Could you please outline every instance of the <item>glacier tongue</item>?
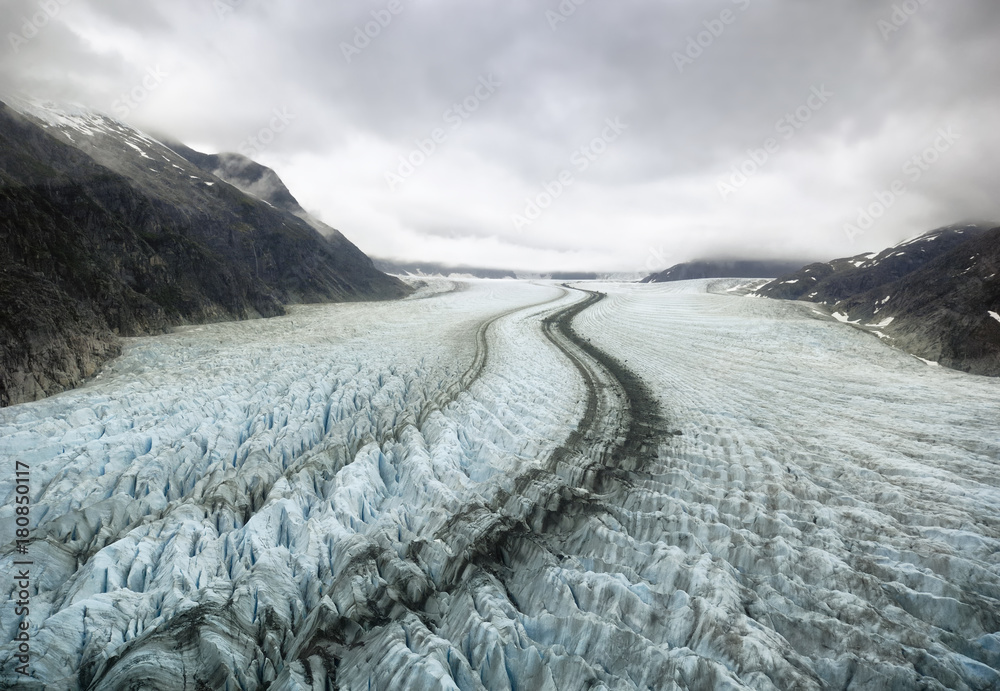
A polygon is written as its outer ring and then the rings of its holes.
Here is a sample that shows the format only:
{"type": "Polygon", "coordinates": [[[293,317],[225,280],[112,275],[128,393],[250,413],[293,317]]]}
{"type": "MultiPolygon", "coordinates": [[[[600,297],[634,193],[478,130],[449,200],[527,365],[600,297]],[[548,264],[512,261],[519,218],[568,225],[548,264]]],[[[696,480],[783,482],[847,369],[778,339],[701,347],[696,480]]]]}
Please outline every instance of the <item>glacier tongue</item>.
{"type": "MultiPolygon", "coordinates": [[[[580,555],[590,559],[573,576],[590,578],[596,560],[635,590],[650,588],[664,603],[679,598],[692,609],[688,617],[665,616],[683,628],[668,643],[688,646],[701,656],[720,661],[751,687],[768,688],[764,675],[778,688],[996,688],[999,684],[1000,578],[994,557],[1000,550],[999,493],[996,470],[1000,452],[1000,381],[926,368],[854,329],[813,320],[802,305],[744,299],[724,294],[728,284],[693,282],[649,288],[605,286],[612,296],[579,318],[577,330],[607,351],[618,354],[659,393],[666,418],[679,427],[644,476],[635,477],[592,528],[607,531],[607,540],[591,542],[580,555]]],[[[646,634],[661,627],[640,625],[646,634]]]]}
{"type": "MultiPolygon", "coordinates": [[[[603,301],[554,286],[505,281],[433,282],[405,302],[297,307],[280,319],[185,328],[167,336],[131,340],[123,357],[90,385],[43,401],[0,410],[0,455],[31,464],[34,569],[31,599],[32,681],[16,675],[13,642],[0,647],[1,683],[25,688],[278,689],[993,688],[1000,684],[1000,576],[997,572],[1000,382],[927,368],[852,328],[814,319],[798,306],[714,293],[707,282],[605,286],[603,301]]],[[[0,533],[5,573],[13,561],[13,480],[0,477],[0,533]]],[[[0,630],[12,641],[19,618],[11,600],[0,605],[0,630]]]]}
{"type": "MultiPolygon", "coordinates": [[[[344,619],[368,622],[398,601],[416,602],[426,595],[431,577],[405,556],[418,540],[437,545],[432,534],[467,504],[487,504],[516,471],[546,456],[573,427],[580,387],[562,356],[541,346],[532,304],[574,300],[558,288],[511,283],[474,283],[469,290],[395,303],[301,307],[285,318],[183,329],[164,337],[134,340],[113,368],[87,387],[43,401],[0,411],[0,452],[32,464],[33,555],[42,566],[36,577],[31,620],[35,677],[49,688],[112,688],[133,682],[168,689],[203,681],[212,687],[257,688],[274,680],[301,627],[326,603],[344,619]],[[513,312],[491,328],[489,362],[476,351],[485,346],[484,321],[513,312]],[[182,676],[163,676],[167,667],[182,676]]],[[[13,560],[13,502],[0,510],[7,565],[13,560]]],[[[18,621],[11,601],[0,608],[0,624],[12,640],[18,621]]],[[[12,643],[2,654],[5,678],[15,679],[12,643]]],[[[4,478],[0,496],[13,496],[13,482],[4,478]]]]}

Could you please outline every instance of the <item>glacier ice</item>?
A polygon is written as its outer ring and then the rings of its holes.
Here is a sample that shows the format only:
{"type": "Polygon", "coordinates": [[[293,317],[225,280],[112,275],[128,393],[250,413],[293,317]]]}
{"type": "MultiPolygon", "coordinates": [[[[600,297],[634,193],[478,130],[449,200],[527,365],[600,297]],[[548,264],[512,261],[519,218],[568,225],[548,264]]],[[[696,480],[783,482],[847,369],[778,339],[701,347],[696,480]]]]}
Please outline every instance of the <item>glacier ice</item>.
{"type": "MultiPolygon", "coordinates": [[[[31,464],[33,587],[31,621],[33,680],[16,677],[12,643],[0,646],[1,682],[27,688],[297,689],[324,688],[576,689],[995,688],[1000,682],[997,461],[1000,457],[1000,381],[929,368],[849,326],[818,319],[800,305],[742,298],[728,281],[582,286],[609,294],[573,321],[578,336],[619,359],[657,398],[663,425],[641,440],[641,460],[608,456],[628,431],[627,391],[583,349],[555,348],[547,318],[583,299],[583,294],[540,282],[440,280],[400,303],[299,306],[282,318],[182,328],[166,336],[129,340],[126,353],[85,388],[0,411],[0,455],[31,464]]],[[[5,573],[13,560],[13,480],[0,476],[0,541],[5,573]]],[[[0,604],[0,630],[9,642],[19,619],[10,600],[0,604]]]]}

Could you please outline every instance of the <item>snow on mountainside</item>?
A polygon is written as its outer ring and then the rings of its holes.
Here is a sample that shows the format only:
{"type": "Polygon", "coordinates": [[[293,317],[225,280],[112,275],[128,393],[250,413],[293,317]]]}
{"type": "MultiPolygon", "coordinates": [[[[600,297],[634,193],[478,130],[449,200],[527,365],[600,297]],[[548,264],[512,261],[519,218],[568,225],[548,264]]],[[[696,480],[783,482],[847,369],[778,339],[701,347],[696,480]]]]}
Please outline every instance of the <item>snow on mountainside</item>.
{"type": "MultiPolygon", "coordinates": [[[[674,689],[989,689],[1000,685],[1000,580],[993,559],[1000,548],[1000,488],[996,481],[1000,381],[929,368],[853,329],[813,318],[807,305],[707,293],[705,282],[598,286],[608,298],[517,281],[471,281],[450,292],[430,289],[402,302],[301,306],[272,321],[207,325],[134,341],[99,381],[44,401],[0,410],[0,454],[31,465],[32,679],[17,679],[13,643],[0,644],[0,683],[26,689],[674,689]]],[[[0,569],[13,562],[12,501],[0,507],[0,569]]],[[[11,600],[0,603],[0,629],[11,635],[19,620],[11,600]]],[[[0,498],[13,495],[14,478],[0,475],[0,498]]]]}
{"type": "Polygon", "coordinates": [[[905,241],[878,253],[870,253],[808,265],[780,277],[755,291],[760,296],[781,299],[802,299],[832,305],[843,299],[897,280],[939,257],[965,242],[984,233],[991,226],[965,225],[944,227],[905,241]]]}
{"type": "Polygon", "coordinates": [[[992,315],[1000,311],[1000,228],[995,228],[965,242],[915,271],[892,283],[845,299],[839,306],[853,319],[877,327],[891,343],[927,360],[968,372],[1000,377],[1000,324],[992,315]]]}
{"type": "Polygon", "coordinates": [[[232,185],[246,194],[292,214],[305,221],[332,242],[347,242],[339,231],[325,224],[304,210],[282,181],[275,171],[252,160],[241,154],[228,152],[216,154],[204,154],[173,140],[166,139],[167,146],[190,162],[214,176],[232,185]]]}
{"type": "Polygon", "coordinates": [[[990,314],[1000,309],[1000,229],[974,225],[946,227],[903,242],[882,252],[807,266],[795,273],[777,279],[758,289],[755,295],[783,299],[802,299],[827,305],[835,318],[869,330],[880,338],[925,360],[973,373],[997,376],[1000,372],[1000,327],[990,314]]]}
{"type": "Polygon", "coordinates": [[[204,154],[173,140],[164,139],[167,146],[187,160],[207,172],[231,184],[249,195],[297,215],[306,213],[278,176],[273,170],[237,153],[204,154]]]}
{"type": "Polygon", "coordinates": [[[0,102],[0,225],[5,239],[0,254],[5,270],[0,280],[0,344],[0,405],[33,399],[69,388],[91,374],[119,349],[115,335],[154,333],[176,323],[281,315],[284,303],[391,298],[407,294],[406,286],[378,271],[364,254],[340,235],[326,239],[298,217],[252,198],[198,168],[160,142],[115,119],[80,109],[61,109],[45,104],[12,101],[14,108],[0,102]]]}

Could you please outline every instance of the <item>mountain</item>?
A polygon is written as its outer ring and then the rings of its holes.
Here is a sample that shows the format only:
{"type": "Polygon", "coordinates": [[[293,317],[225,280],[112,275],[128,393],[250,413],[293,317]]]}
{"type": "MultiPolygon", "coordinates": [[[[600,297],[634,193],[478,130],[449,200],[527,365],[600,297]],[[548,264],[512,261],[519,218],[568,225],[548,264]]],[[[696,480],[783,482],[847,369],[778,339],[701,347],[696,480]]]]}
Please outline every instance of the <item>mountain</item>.
{"type": "Polygon", "coordinates": [[[515,271],[507,269],[495,269],[462,265],[452,265],[430,262],[405,262],[377,258],[373,260],[377,268],[390,274],[428,277],[469,276],[486,279],[556,280],[561,281],[599,280],[633,280],[631,276],[623,276],[611,274],[601,274],[594,272],[554,272],[542,273],[515,271]]]}
{"type": "Polygon", "coordinates": [[[515,271],[511,269],[489,269],[478,266],[443,264],[432,262],[411,262],[373,258],[376,267],[381,271],[398,276],[431,277],[468,276],[493,279],[512,278],[524,281],[599,281],[632,282],[639,279],[639,275],[633,272],[558,271],[515,271]]]}
{"type": "Polygon", "coordinates": [[[403,262],[376,258],[372,260],[377,268],[387,273],[396,275],[433,276],[468,275],[478,278],[490,279],[517,278],[515,272],[507,270],[464,266],[453,266],[429,262],[403,262]]]}
{"type": "Polygon", "coordinates": [[[711,278],[768,278],[788,273],[802,266],[803,262],[766,260],[707,260],[678,264],[658,273],[653,274],[641,280],[642,283],[652,283],[711,278]]]}
{"type": "Polygon", "coordinates": [[[5,241],[0,249],[0,343],[0,406],[32,400],[73,387],[120,351],[117,336],[150,335],[177,324],[281,315],[287,303],[398,298],[410,291],[403,283],[378,271],[363,253],[339,234],[328,239],[293,212],[253,197],[200,168],[160,142],[114,119],[82,110],[19,102],[0,103],[0,227],[5,241]]]}
{"type": "Polygon", "coordinates": [[[797,270],[791,270],[755,291],[760,296],[783,299],[803,299],[828,304],[834,304],[844,299],[900,279],[984,232],[988,226],[970,225],[945,226],[876,253],[863,254],[822,263],[814,263],[797,270]]]}
{"type": "Polygon", "coordinates": [[[592,272],[554,272],[550,275],[552,280],[569,281],[579,281],[598,280],[600,276],[598,273],[592,272]]]}
{"type": "Polygon", "coordinates": [[[286,211],[303,220],[335,244],[350,243],[339,231],[327,225],[304,210],[282,181],[275,171],[252,160],[238,153],[225,152],[217,154],[204,154],[174,140],[160,137],[166,145],[185,159],[202,170],[228,183],[248,195],[263,201],[276,208],[286,211]]]}
{"type": "Polygon", "coordinates": [[[237,153],[204,154],[168,137],[158,136],[158,139],[172,150],[197,167],[228,183],[247,194],[300,217],[307,215],[298,202],[273,170],[237,153]]]}
{"type": "Polygon", "coordinates": [[[808,300],[828,305],[837,319],[871,331],[891,344],[928,361],[975,374],[1000,376],[1000,228],[987,229],[979,224],[941,228],[904,242],[877,254],[841,259],[824,264],[813,264],[761,287],[755,294],[765,297],[808,300]]]}

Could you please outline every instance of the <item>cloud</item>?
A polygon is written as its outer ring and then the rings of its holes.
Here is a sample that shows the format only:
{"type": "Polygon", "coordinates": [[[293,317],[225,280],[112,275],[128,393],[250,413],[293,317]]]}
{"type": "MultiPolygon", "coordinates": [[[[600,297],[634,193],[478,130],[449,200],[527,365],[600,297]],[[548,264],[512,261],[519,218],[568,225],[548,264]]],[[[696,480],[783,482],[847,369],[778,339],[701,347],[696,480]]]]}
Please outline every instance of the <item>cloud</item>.
{"type": "MultiPolygon", "coordinates": [[[[130,121],[213,151],[235,150],[267,128],[276,108],[294,113],[294,120],[256,153],[259,161],[276,169],[300,202],[377,257],[535,269],[634,269],[656,254],[665,263],[712,255],[826,258],[875,249],[924,230],[965,218],[1000,218],[997,199],[1000,97],[1000,6],[990,0],[800,3],[760,0],[605,3],[564,0],[463,3],[456,0],[373,2],[344,6],[321,2],[267,3],[262,0],[189,0],[154,7],[147,3],[55,0],[61,11],[18,51],[1,51],[0,86],[107,110],[157,65],[170,77],[127,116],[130,121]],[[954,127],[962,136],[934,161],[878,221],[853,239],[844,229],[931,144],[942,127],[954,127]],[[512,221],[566,169],[574,181],[526,230],[512,221]],[[600,136],[607,118],[620,118],[629,128],[580,171],[572,157],[600,136]],[[718,187],[770,139],[779,145],[730,196],[718,187]],[[447,134],[399,186],[386,181],[437,129],[447,134]],[[786,138],[789,115],[801,114],[816,87],[833,94],[786,138]],[[483,78],[500,84],[487,99],[475,99],[483,78]]],[[[13,33],[40,3],[12,0],[0,17],[13,33]]]]}

